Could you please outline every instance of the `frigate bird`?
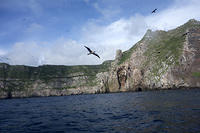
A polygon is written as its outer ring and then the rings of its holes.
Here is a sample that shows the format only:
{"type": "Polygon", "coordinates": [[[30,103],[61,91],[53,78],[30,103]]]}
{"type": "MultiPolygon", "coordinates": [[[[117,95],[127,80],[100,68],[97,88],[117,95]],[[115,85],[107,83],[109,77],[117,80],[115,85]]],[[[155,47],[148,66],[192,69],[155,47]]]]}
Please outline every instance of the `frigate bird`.
{"type": "Polygon", "coordinates": [[[98,54],[95,53],[95,51],[93,51],[89,48],[87,46],[83,46],[89,51],[88,55],[92,54],[98,57],[99,58],[100,58],[98,54]]]}
{"type": "Polygon", "coordinates": [[[157,8],[153,10],[152,13],[156,13],[157,8]]]}

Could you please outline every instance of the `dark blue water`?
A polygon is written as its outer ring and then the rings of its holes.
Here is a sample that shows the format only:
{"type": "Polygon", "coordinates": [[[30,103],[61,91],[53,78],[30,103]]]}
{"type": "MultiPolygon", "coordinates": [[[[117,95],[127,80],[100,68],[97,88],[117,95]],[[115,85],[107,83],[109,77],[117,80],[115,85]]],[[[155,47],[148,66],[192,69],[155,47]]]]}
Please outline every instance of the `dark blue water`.
{"type": "Polygon", "coordinates": [[[200,132],[200,90],[196,89],[191,90],[186,90],[156,91],[146,92],[124,93],[107,94],[85,95],[72,96],[52,97],[35,98],[15,99],[0,100],[0,133],[29,133],[44,132],[48,133],[55,132],[64,132],[69,133],[84,132],[88,132],[92,133],[99,132],[131,133],[129,132],[140,133],[196,133],[200,132]]]}

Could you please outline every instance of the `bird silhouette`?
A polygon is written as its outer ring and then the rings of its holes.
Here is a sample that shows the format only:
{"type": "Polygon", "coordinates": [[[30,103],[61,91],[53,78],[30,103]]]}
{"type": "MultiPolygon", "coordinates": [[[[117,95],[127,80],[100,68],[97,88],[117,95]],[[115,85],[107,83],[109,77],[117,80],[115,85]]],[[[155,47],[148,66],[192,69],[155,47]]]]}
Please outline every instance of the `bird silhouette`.
{"type": "Polygon", "coordinates": [[[89,51],[88,55],[92,54],[98,57],[99,58],[100,58],[98,54],[95,53],[95,51],[93,51],[89,48],[87,46],[83,46],[89,51]]]}
{"type": "Polygon", "coordinates": [[[153,10],[152,13],[156,13],[157,8],[153,10]]]}

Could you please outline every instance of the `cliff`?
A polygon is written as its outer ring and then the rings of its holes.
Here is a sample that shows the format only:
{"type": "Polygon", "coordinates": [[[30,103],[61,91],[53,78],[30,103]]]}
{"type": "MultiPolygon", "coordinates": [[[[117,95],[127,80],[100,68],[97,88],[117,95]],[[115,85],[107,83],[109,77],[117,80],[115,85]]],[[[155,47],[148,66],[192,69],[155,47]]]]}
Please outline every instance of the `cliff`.
{"type": "Polygon", "coordinates": [[[195,20],[190,20],[185,24],[175,29],[168,31],[154,31],[148,30],[143,38],[129,50],[122,53],[117,51],[116,59],[112,64],[107,84],[110,92],[129,91],[137,91],[159,89],[189,88],[200,88],[200,22],[195,20]]]}
{"type": "Polygon", "coordinates": [[[105,92],[105,90],[101,90],[99,79],[107,72],[109,67],[110,67],[111,61],[106,61],[100,65],[88,65],[72,66],[46,65],[37,67],[33,67],[20,65],[10,65],[3,63],[0,64],[0,98],[22,97],[45,96],[56,96],[76,94],[91,93],[96,93],[105,92]]]}
{"type": "Polygon", "coordinates": [[[168,31],[154,31],[148,30],[142,39],[131,48],[124,52],[117,50],[115,61],[107,61],[100,65],[76,66],[65,66],[47,65],[36,67],[32,67],[19,65],[13,66],[2,63],[0,65],[0,98],[22,97],[43,96],[57,96],[74,94],[97,93],[133,91],[138,91],[160,89],[194,88],[200,88],[200,22],[195,20],[191,20],[183,25],[175,29],[168,31]]]}

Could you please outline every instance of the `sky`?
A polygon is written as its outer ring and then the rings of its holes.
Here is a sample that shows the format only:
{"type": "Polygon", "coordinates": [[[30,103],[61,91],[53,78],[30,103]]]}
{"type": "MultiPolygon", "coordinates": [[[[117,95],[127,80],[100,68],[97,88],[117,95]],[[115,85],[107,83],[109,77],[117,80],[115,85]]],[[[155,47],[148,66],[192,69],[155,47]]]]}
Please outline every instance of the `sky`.
{"type": "Polygon", "coordinates": [[[117,49],[121,49],[123,51],[127,50],[131,47],[143,37],[147,29],[158,30],[170,30],[185,23],[190,19],[200,20],[200,15],[199,10],[200,4],[200,0],[119,0],[0,0],[0,62],[5,62],[14,65],[24,65],[37,66],[46,64],[55,65],[87,65],[100,64],[106,60],[113,60],[117,49]],[[87,55],[88,51],[83,46],[87,46],[96,51],[101,58],[100,59],[92,55],[87,55]],[[158,9],[156,13],[153,14],[150,12],[156,8],[158,9]]]}

